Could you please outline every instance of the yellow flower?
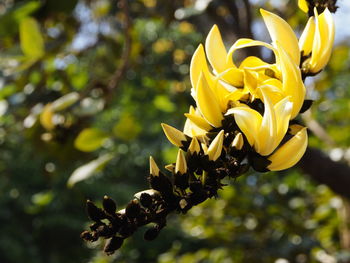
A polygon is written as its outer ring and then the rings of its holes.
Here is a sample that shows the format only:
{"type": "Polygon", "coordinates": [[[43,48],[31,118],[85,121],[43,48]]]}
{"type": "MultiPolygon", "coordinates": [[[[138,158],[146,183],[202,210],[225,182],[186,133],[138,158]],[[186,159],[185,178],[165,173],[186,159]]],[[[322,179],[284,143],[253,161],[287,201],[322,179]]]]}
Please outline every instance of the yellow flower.
{"type": "Polygon", "coordinates": [[[190,74],[192,86],[192,95],[196,101],[199,109],[207,122],[214,127],[219,127],[221,123],[222,118],[218,118],[221,114],[227,112],[229,101],[248,100],[252,101],[256,98],[263,99],[256,90],[260,86],[266,86],[277,95],[272,98],[274,105],[284,97],[289,96],[293,106],[291,118],[295,118],[299,112],[304,101],[305,93],[305,89],[298,66],[300,62],[300,52],[297,38],[288,23],[278,16],[265,10],[261,10],[262,16],[270,34],[272,40],[272,44],[250,39],[240,39],[234,43],[228,52],[223,43],[218,27],[214,25],[206,38],[205,47],[206,54],[202,45],[197,48],[192,58],[190,70],[190,74]],[[269,64],[254,56],[248,57],[242,61],[238,68],[232,60],[235,51],[239,49],[253,46],[263,46],[273,51],[276,58],[276,64],[269,64]],[[203,105],[210,101],[214,108],[211,112],[203,105]],[[206,55],[213,70],[211,73],[206,61],[206,55]]]}
{"type": "Polygon", "coordinates": [[[277,171],[287,169],[295,165],[301,158],[304,154],[306,150],[308,142],[306,127],[303,127],[299,125],[294,125],[290,127],[291,129],[291,134],[294,135],[292,138],[280,147],[268,158],[272,162],[267,168],[271,171],[277,171]]]}
{"type": "Polygon", "coordinates": [[[277,104],[273,105],[267,94],[266,90],[262,88],[261,92],[264,98],[265,108],[263,117],[259,112],[244,105],[228,110],[227,114],[234,114],[234,117],[237,124],[246,137],[249,143],[259,155],[267,156],[271,154],[281,142],[287,131],[292,109],[292,103],[290,102],[288,97],[280,100],[277,104]]]}
{"type": "Polygon", "coordinates": [[[320,71],[325,67],[329,60],[331,53],[334,40],[335,29],[334,25],[334,21],[330,11],[326,8],[322,14],[318,15],[317,9],[315,7],[314,12],[314,16],[310,17],[304,30],[299,40],[299,44],[300,48],[303,53],[303,56],[309,56],[311,57],[304,61],[302,67],[303,71],[307,72],[316,73],[320,71]]]}

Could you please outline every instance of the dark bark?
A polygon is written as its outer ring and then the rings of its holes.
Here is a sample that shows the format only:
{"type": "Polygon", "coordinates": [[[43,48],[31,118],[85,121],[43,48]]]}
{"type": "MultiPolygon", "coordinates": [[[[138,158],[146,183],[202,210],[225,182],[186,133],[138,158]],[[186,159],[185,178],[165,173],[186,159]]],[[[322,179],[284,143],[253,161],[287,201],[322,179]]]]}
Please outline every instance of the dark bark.
{"type": "Polygon", "coordinates": [[[298,164],[299,167],[314,180],[319,183],[327,185],[331,189],[336,193],[346,198],[350,199],[350,167],[346,163],[340,162],[336,162],[332,160],[322,152],[320,150],[310,147],[309,147],[301,160],[298,164]]]}

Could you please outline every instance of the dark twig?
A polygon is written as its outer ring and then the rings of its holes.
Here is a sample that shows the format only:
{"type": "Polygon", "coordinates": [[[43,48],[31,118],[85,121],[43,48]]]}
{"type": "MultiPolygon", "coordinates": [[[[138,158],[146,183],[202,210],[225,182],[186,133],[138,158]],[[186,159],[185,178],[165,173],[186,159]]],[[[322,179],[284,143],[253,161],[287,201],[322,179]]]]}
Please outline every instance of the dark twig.
{"type": "Polygon", "coordinates": [[[125,42],[123,52],[121,58],[121,64],[116,70],[110,80],[107,86],[108,91],[111,92],[115,90],[118,86],[123,77],[124,76],[128,66],[131,50],[131,45],[132,41],[131,34],[131,19],[129,13],[129,11],[128,0],[120,0],[119,5],[123,11],[125,21],[124,28],[125,42]]]}
{"type": "Polygon", "coordinates": [[[336,162],[332,160],[322,152],[317,149],[309,147],[301,160],[298,165],[302,169],[304,173],[308,174],[311,178],[320,183],[326,185],[336,193],[350,199],[350,193],[349,189],[350,183],[350,167],[345,163],[340,162],[336,162]]]}

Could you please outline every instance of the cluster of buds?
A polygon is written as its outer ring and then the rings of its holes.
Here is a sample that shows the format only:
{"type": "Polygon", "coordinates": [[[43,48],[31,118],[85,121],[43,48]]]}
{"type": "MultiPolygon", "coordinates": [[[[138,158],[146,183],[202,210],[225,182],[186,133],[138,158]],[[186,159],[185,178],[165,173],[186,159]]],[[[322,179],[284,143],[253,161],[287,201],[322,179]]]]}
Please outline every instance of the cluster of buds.
{"type": "Polygon", "coordinates": [[[149,224],[154,225],[145,232],[145,240],[151,240],[157,237],[160,231],[166,224],[166,216],[172,212],[185,213],[194,206],[216,195],[224,185],[221,181],[225,178],[236,178],[247,172],[250,167],[259,172],[276,171],[288,169],[298,162],[306,150],[308,137],[306,128],[299,124],[296,117],[311,106],[310,101],[305,99],[306,90],[303,82],[306,77],[317,73],[326,65],[329,59],[334,37],[334,21],[327,7],[321,13],[315,8],[299,41],[288,23],[278,16],[265,10],[260,11],[271,37],[272,44],[250,39],[238,39],[227,52],[218,28],[215,24],[210,31],[205,42],[205,47],[199,45],[192,58],[190,69],[190,76],[192,87],[191,93],[196,103],[196,107],[191,107],[185,115],[187,119],[183,131],[162,123],[165,135],[172,144],[179,148],[176,161],[166,166],[166,171],[161,171],[152,157],[150,157],[149,185],[151,189],[135,194],[134,198],[125,209],[117,212],[115,203],[105,196],[102,209],[96,207],[92,202],[88,201],[87,205],[89,217],[95,222],[88,231],[83,232],[82,236],[85,240],[94,241],[101,237],[107,239],[105,250],[108,254],[112,253],[122,245],[124,239],[133,234],[139,227],[149,224]],[[262,46],[273,51],[276,63],[268,63],[255,56],[246,57],[238,66],[233,59],[236,50],[253,46],[262,46]]]}

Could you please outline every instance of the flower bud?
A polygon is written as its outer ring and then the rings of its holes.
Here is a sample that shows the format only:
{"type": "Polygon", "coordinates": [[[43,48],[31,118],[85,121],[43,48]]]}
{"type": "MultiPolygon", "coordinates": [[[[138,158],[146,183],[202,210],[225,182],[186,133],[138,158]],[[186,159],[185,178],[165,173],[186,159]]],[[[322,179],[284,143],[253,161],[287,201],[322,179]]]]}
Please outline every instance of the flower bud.
{"type": "Polygon", "coordinates": [[[207,154],[209,158],[209,160],[216,161],[220,156],[222,151],[224,135],[224,130],[221,130],[214,139],[209,146],[207,154]]]}
{"type": "Polygon", "coordinates": [[[88,215],[90,219],[96,222],[97,221],[101,221],[99,220],[105,219],[106,216],[105,215],[103,211],[99,208],[92,202],[89,200],[87,200],[86,205],[86,210],[88,215]]]}
{"type": "Polygon", "coordinates": [[[106,212],[111,215],[113,215],[116,211],[117,206],[116,205],[115,201],[109,197],[105,195],[103,199],[103,207],[106,212]]]}
{"type": "Polygon", "coordinates": [[[193,155],[195,153],[199,154],[200,150],[200,146],[198,141],[196,137],[193,137],[188,149],[189,152],[193,155]]]}
{"type": "Polygon", "coordinates": [[[140,197],[140,201],[141,205],[147,208],[150,208],[152,204],[153,199],[152,196],[146,193],[142,193],[140,197]]]}
{"type": "Polygon", "coordinates": [[[146,231],[144,235],[144,239],[148,241],[151,241],[155,239],[159,234],[160,230],[158,226],[155,226],[151,228],[146,231]]]}
{"type": "Polygon", "coordinates": [[[124,239],[120,237],[115,237],[117,236],[113,237],[107,241],[104,247],[104,251],[107,255],[111,255],[112,254],[118,249],[122,246],[124,239]]]}
{"type": "Polygon", "coordinates": [[[185,134],[179,130],[169,125],[162,123],[161,125],[166,136],[169,141],[173,144],[178,147],[184,147],[183,142],[186,142],[187,140],[185,134]]]}
{"type": "Polygon", "coordinates": [[[131,219],[134,218],[138,217],[141,211],[141,208],[139,202],[136,200],[132,200],[127,206],[125,209],[125,213],[127,217],[131,219]]]}
{"type": "Polygon", "coordinates": [[[157,165],[152,156],[150,156],[150,174],[153,176],[159,176],[159,173],[160,171],[157,165]]]}
{"type": "Polygon", "coordinates": [[[238,149],[236,150],[241,150],[243,146],[244,142],[243,138],[242,133],[238,133],[235,137],[233,141],[232,142],[231,147],[238,149]]]}
{"type": "Polygon", "coordinates": [[[175,173],[185,174],[187,171],[187,166],[186,159],[184,153],[181,149],[179,149],[177,157],[175,169],[175,173]]]}

